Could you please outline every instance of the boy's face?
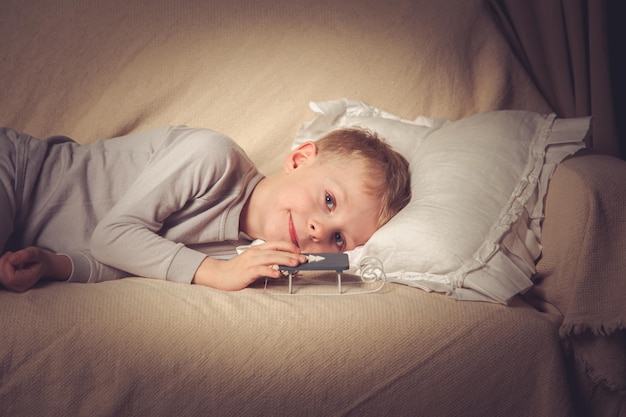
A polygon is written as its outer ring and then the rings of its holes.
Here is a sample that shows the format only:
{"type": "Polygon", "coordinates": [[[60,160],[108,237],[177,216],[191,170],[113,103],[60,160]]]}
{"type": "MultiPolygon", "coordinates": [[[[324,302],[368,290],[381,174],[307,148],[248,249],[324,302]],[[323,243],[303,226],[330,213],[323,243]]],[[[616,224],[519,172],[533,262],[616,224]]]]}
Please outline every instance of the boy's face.
{"type": "Polygon", "coordinates": [[[285,165],[285,172],[273,177],[261,211],[259,220],[262,227],[261,238],[267,241],[283,240],[293,242],[305,253],[336,252],[349,250],[365,243],[377,229],[378,216],[380,209],[380,201],[366,193],[362,179],[366,172],[359,161],[323,162],[318,158],[315,147],[304,145],[304,149],[300,148],[290,155],[285,165]]]}

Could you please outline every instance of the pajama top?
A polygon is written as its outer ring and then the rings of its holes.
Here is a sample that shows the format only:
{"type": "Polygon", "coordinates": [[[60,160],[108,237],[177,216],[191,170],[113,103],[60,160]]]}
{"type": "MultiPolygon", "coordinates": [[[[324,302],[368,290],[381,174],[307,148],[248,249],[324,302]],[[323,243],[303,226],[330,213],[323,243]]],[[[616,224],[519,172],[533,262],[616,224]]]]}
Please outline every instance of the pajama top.
{"type": "Polygon", "coordinates": [[[235,246],[240,243],[239,218],[244,205],[256,184],[263,178],[240,147],[227,137],[211,130],[179,126],[161,128],[140,133],[81,145],[66,137],[57,137],[41,140],[6,129],[0,130],[0,151],[5,154],[0,172],[1,187],[13,189],[6,191],[8,203],[0,206],[10,213],[0,213],[2,232],[9,235],[5,250],[34,245],[69,256],[74,267],[69,281],[96,282],[133,275],[190,283],[199,265],[207,255],[227,258],[235,254],[235,246]]]}

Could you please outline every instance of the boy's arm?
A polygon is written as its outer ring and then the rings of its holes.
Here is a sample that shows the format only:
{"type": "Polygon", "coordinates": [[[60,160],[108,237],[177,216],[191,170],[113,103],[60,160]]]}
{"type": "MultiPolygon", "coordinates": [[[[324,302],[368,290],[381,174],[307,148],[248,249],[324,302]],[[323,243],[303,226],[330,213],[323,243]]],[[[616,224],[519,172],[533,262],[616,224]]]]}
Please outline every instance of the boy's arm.
{"type": "Polygon", "coordinates": [[[71,269],[71,273],[67,280],[69,282],[99,282],[123,278],[130,275],[126,272],[100,262],[95,259],[89,251],[69,251],[63,254],[63,255],[70,260],[71,269]]]}
{"type": "Polygon", "coordinates": [[[233,222],[236,212],[231,210],[232,202],[241,197],[242,189],[253,176],[258,174],[252,164],[232,141],[216,133],[200,129],[174,131],[162,144],[162,148],[157,150],[149,164],[97,226],[91,239],[91,253],[98,262],[135,275],[191,283],[206,255],[187,246],[196,243],[234,239],[238,237],[238,218],[233,222]],[[225,232],[225,224],[231,225],[225,232]]]}

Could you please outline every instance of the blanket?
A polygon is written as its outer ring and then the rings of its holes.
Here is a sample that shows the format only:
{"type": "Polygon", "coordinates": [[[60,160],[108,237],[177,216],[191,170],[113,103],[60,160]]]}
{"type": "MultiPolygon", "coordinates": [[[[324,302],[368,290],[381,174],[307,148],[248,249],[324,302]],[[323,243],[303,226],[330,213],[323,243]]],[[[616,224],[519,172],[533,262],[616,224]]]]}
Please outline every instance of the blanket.
{"type": "Polygon", "coordinates": [[[581,158],[575,157],[564,162],[556,171],[552,179],[546,202],[546,217],[543,227],[543,255],[537,266],[537,283],[531,293],[556,307],[564,317],[560,330],[560,334],[579,367],[580,374],[587,377],[595,385],[615,393],[626,394],[626,255],[626,172],[626,163],[616,158],[598,155],[581,158]]]}

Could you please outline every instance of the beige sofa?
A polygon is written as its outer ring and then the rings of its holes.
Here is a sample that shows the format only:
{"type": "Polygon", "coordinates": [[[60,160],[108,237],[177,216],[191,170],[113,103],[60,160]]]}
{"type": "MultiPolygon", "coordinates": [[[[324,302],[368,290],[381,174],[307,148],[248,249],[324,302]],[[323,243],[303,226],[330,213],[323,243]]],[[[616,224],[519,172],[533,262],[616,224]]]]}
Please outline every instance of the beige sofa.
{"type": "MultiPolygon", "coordinates": [[[[556,168],[547,192],[541,254],[532,290],[511,299],[508,304],[456,301],[444,295],[390,282],[375,294],[337,297],[282,296],[260,284],[234,294],[138,277],[96,284],[45,283],[23,294],[0,291],[0,413],[4,416],[198,416],[202,415],[521,416],[623,415],[626,372],[624,339],[626,278],[626,163],[614,156],[588,154],[567,159],[556,168]]],[[[85,143],[163,125],[184,124],[223,131],[241,144],[264,174],[278,170],[300,127],[314,117],[307,103],[349,97],[411,120],[421,115],[454,120],[488,110],[521,109],[550,114],[551,110],[502,36],[489,5],[479,0],[358,2],[224,1],[183,0],[175,3],[140,0],[62,1],[6,1],[0,29],[0,123],[41,138],[60,133],[85,143]]]]}

